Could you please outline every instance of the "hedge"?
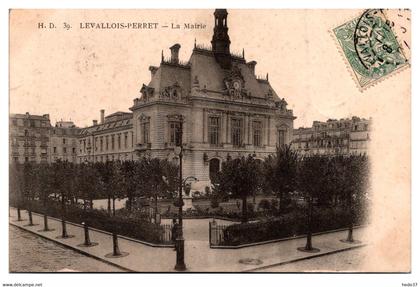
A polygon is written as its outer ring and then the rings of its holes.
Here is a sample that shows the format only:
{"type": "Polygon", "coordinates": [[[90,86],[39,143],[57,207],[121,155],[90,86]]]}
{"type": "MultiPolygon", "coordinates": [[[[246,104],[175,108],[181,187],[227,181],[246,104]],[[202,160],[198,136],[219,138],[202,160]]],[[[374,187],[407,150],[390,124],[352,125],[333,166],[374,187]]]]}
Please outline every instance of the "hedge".
{"type": "MultiPolygon", "coordinates": [[[[107,212],[103,210],[87,210],[86,212],[80,207],[76,206],[66,205],[66,211],[65,220],[71,222],[80,224],[85,221],[89,227],[91,227],[109,232],[116,232],[117,234],[156,244],[167,244],[171,242],[164,242],[165,236],[162,236],[165,231],[164,227],[147,221],[120,216],[108,216],[107,212]]],[[[44,214],[45,209],[40,201],[32,201],[20,205],[21,208],[43,214],[44,214]]],[[[59,218],[62,216],[61,205],[56,202],[48,202],[47,215],[52,217],[59,218]]]]}
{"type": "MultiPolygon", "coordinates": [[[[228,226],[224,229],[223,240],[220,245],[234,246],[251,243],[260,242],[271,240],[303,235],[307,234],[308,221],[304,211],[300,209],[298,209],[293,212],[276,219],[274,219],[263,222],[248,223],[236,224],[228,226]]],[[[346,211],[340,208],[327,208],[329,209],[318,210],[314,210],[312,225],[312,233],[326,231],[348,227],[348,217],[346,211]]],[[[363,217],[360,217],[355,220],[354,224],[363,224],[363,217]]]]}

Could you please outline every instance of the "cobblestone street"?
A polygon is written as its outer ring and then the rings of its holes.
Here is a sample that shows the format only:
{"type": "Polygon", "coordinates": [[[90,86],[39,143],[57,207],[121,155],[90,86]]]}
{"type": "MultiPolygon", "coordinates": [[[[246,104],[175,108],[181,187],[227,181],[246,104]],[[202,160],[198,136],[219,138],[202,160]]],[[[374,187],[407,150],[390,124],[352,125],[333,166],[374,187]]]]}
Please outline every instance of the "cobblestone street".
{"type": "Polygon", "coordinates": [[[123,270],[100,261],[86,256],[62,246],[49,240],[47,240],[13,226],[9,226],[9,234],[10,242],[9,246],[10,254],[10,272],[70,272],[74,271],[79,272],[123,272],[123,270]]]}

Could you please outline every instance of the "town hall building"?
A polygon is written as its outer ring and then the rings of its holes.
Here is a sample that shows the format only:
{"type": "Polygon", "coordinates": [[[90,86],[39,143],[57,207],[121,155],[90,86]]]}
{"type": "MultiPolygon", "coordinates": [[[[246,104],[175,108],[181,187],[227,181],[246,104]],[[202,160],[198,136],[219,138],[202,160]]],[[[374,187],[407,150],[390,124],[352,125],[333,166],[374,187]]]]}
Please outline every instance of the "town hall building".
{"type": "Polygon", "coordinates": [[[163,55],[159,66],[149,66],[152,79],[141,87],[139,97],[134,99],[131,113],[119,113],[97,125],[83,129],[80,134],[79,161],[86,160],[92,161],[110,159],[104,147],[106,137],[113,141],[127,137],[129,142],[126,148],[114,159],[137,159],[143,156],[151,156],[178,162],[174,148],[180,141],[178,132],[182,124],[183,136],[183,173],[185,177],[194,176],[202,183],[209,184],[212,175],[220,170],[222,162],[228,159],[251,154],[258,159],[262,159],[276,151],[276,146],[290,143],[293,135],[293,122],[295,118],[292,110],[287,109],[287,102],[278,96],[270,84],[268,77],[262,78],[256,76],[255,71],[256,61],[246,61],[245,56],[231,53],[227,22],[228,14],[226,9],[216,9],[214,13],[215,26],[210,48],[195,43],[189,60],[185,63],[179,59],[180,43],[170,47],[171,57],[166,59],[163,55]],[[101,151],[93,156],[92,151],[101,151]],[[114,133],[114,128],[119,130],[114,133]]]}

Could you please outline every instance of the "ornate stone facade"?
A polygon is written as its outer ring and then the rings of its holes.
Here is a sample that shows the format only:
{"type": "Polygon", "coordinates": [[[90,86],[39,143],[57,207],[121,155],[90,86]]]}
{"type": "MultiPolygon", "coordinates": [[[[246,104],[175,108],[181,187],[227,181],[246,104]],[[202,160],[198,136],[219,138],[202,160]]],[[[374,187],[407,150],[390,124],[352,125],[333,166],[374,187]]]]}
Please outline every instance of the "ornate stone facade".
{"type": "Polygon", "coordinates": [[[227,159],[250,154],[262,159],[275,151],[277,145],[291,143],[294,117],[292,110],[287,109],[287,101],[279,98],[267,78],[261,79],[255,75],[255,61],[246,62],[245,57],[232,55],[229,51],[230,40],[227,31],[227,11],[215,11],[215,26],[211,49],[196,44],[188,62],[182,63],[178,60],[179,43],[171,47],[171,59],[162,58],[160,66],[150,66],[151,80],[147,85],[143,85],[140,91],[140,97],[135,99],[133,105],[130,109],[133,113],[133,125],[136,156],[148,155],[178,161],[173,149],[178,141],[177,132],[179,126],[183,124],[183,144],[184,156],[183,171],[185,176],[194,176],[208,185],[212,173],[219,170],[222,162],[227,159]]]}

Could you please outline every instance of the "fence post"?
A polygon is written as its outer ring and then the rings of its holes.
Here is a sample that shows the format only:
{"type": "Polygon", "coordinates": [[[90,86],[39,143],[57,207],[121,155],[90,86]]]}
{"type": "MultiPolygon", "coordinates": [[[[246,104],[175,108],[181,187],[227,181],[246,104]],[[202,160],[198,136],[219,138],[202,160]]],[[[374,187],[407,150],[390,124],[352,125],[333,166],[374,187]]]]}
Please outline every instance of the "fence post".
{"type": "Polygon", "coordinates": [[[212,246],[211,237],[211,223],[209,220],[209,236],[208,234],[209,238],[209,246],[211,247],[212,246]]]}

